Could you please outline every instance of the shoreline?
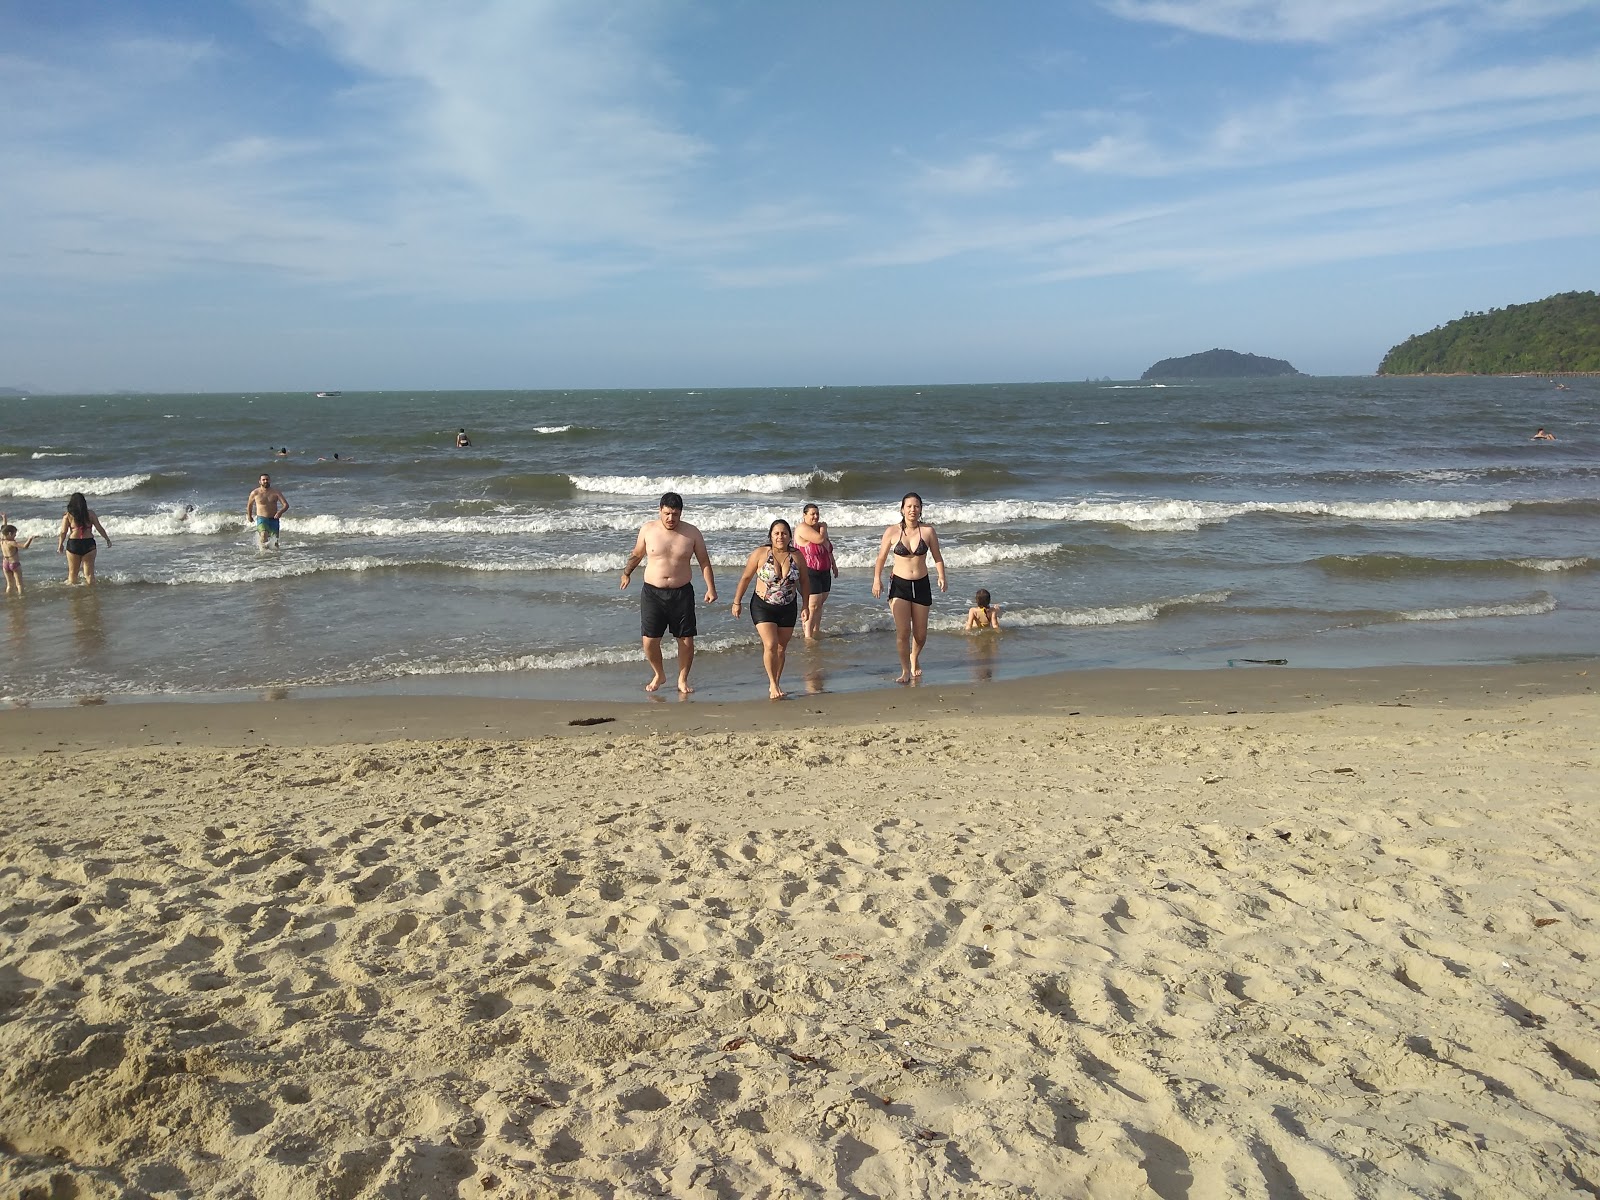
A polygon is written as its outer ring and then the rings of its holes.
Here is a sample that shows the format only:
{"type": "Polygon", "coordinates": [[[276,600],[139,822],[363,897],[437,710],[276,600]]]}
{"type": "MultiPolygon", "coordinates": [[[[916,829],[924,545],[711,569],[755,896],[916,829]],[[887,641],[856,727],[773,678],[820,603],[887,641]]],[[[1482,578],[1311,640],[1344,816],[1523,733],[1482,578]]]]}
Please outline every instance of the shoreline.
{"type": "Polygon", "coordinates": [[[148,746],[214,747],[248,745],[299,747],[463,739],[506,741],[555,736],[775,732],[953,717],[1102,716],[1186,716],[1306,711],[1341,706],[1466,707],[1514,703],[1532,698],[1591,695],[1600,679],[1600,659],[1577,659],[1517,664],[1424,666],[1399,665],[1359,668],[1261,666],[1205,669],[1100,668],[976,684],[936,684],[793,696],[783,702],[665,697],[654,700],[525,700],[427,694],[214,702],[168,700],[0,711],[0,756],[148,746]]]}

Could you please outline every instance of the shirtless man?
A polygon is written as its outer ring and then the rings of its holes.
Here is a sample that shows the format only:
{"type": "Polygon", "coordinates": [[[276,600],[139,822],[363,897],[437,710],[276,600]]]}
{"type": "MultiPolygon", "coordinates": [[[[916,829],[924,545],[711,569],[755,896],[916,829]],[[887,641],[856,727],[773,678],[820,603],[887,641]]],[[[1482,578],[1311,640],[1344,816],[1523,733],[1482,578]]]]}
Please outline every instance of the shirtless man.
{"type": "Polygon", "coordinates": [[[658,519],[645,523],[626,562],[620,580],[620,589],[628,588],[631,574],[641,561],[648,559],[642,597],[642,639],[644,656],[653,673],[644,690],[655,693],[665,681],[661,643],[664,634],[669,628],[678,643],[678,692],[687,695],[693,690],[688,681],[694,654],[694,641],[697,631],[690,561],[698,558],[706,587],[705,604],[715,604],[717,597],[711,561],[701,531],[681,521],[683,502],[679,494],[670,491],[660,498],[658,519]]]}
{"type": "Polygon", "coordinates": [[[268,474],[264,473],[259,476],[259,485],[248,497],[246,511],[247,520],[253,520],[257,528],[260,549],[265,549],[270,535],[276,549],[279,545],[280,518],[289,508],[289,503],[281,491],[272,486],[268,474]]]}

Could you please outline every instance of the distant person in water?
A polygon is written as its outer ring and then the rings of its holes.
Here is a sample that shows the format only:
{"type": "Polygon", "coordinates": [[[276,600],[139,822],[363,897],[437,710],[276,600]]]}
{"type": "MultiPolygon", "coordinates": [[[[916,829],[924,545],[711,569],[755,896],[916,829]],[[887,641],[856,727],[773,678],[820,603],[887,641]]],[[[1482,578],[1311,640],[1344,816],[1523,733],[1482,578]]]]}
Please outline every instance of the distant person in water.
{"type": "Polygon", "coordinates": [[[289,456],[289,452],[286,447],[280,449],[276,452],[276,456],[281,458],[289,456]]]}
{"type": "Polygon", "coordinates": [[[97,530],[110,549],[111,540],[94,512],[88,508],[85,496],[79,491],[69,497],[58,535],[58,553],[65,553],[68,565],[67,585],[76,585],[81,571],[87,586],[94,586],[94,562],[98,547],[93,533],[97,530]]]}
{"type": "Polygon", "coordinates": [[[653,673],[644,690],[655,693],[665,681],[661,640],[669,629],[676,640],[678,660],[678,691],[685,696],[693,691],[689,683],[697,631],[694,590],[691,580],[692,560],[698,559],[705,584],[705,604],[714,604],[717,598],[712,563],[701,531],[682,521],[683,498],[675,492],[666,492],[659,501],[658,518],[643,525],[621,575],[619,588],[627,589],[632,572],[647,558],[641,608],[642,652],[653,673]]]}
{"type": "Polygon", "coordinates": [[[1542,427],[1540,427],[1530,440],[1552,441],[1556,440],[1555,436],[1542,427]]]}
{"type": "Polygon", "coordinates": [[[965,627],[967,631],[974,631],[1000,628],[1000,608],[993,605],[990,591],[981,588],[976,591],[973,606],[969,607],[965,627]]]}
{"type": "Polygon", "coordinates": [[[464,428],[460,428],[456,436],[455,443],[458,448],[466,448],[470,446],[471,442],[464,428]]]}
{"type": "Polygon", "coordinates": [[[264,550],[270,536],[275,548],[279,548],[280,518],[289,510],[289,503],[281,491],[272,486],[269,475],[264,473],[259,476],[258,487],[248,495],[246,511],[247,521],[254,521],[258,535],[258,548],[264,550]]]}

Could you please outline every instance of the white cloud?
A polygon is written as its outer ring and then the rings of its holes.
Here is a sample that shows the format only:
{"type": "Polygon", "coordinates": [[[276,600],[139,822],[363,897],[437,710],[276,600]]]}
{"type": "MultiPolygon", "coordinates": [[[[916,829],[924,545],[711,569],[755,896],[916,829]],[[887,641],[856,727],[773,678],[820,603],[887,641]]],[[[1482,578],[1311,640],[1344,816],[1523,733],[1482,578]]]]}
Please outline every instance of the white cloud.
{"type": "Polygon", "coordinates": [[[1341,41],[1438,15],[1495,28],[1526,26],[1566,14],[1593,11],[1593,0],[1103,0],[1105,7],[1115,15],[1129,20],[1169,26],[1190,33],[1245,41],[1323,43],[1341,41]]]}
{"type": "Polygon", "coordinates": [[[1035,282],[1160,271],[1224,275],[1437,250],[1467,250],[1561,237],[1600,235],[1600,190],[1588,182],[1600,174],[1600,132],[1525,141],[1512,148],[1496,147],[1409,158],[1390,164],[1247,186],[1219,187],[1192,196],[1125,205],[1097,215],[931,222],[857,264],[881,268],[934,263],[969,256],[1000,259],[1035,282]]]}
{"type": "Polygon", "coordinates": [[[992,153],[976,153],[954,163],[939,165],[928,164],[923,166],[916,183],[920,189],[928,192],[972,196],[1006,190],[1016,187],[1019,181],[1013,169],[997,155],[992,153]]]}

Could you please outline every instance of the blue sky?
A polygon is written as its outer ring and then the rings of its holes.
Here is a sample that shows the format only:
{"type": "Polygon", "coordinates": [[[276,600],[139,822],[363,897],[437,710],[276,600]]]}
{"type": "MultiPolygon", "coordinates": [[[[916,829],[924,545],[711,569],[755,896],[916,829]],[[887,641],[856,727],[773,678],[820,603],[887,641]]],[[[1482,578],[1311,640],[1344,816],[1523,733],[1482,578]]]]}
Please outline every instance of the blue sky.
{"type": "Polygon", "coordinates": [[[1463,313],[1600,285],[1600,4],[1595,0],[824,0],[276,0],[0,1],[0,383],[54,391],[715,386],[1040,380],[1135,376],[1159,358],[1221,347],[1285,358],[1314,374],[1368,374],[1391,344],[1463,313]]]}

